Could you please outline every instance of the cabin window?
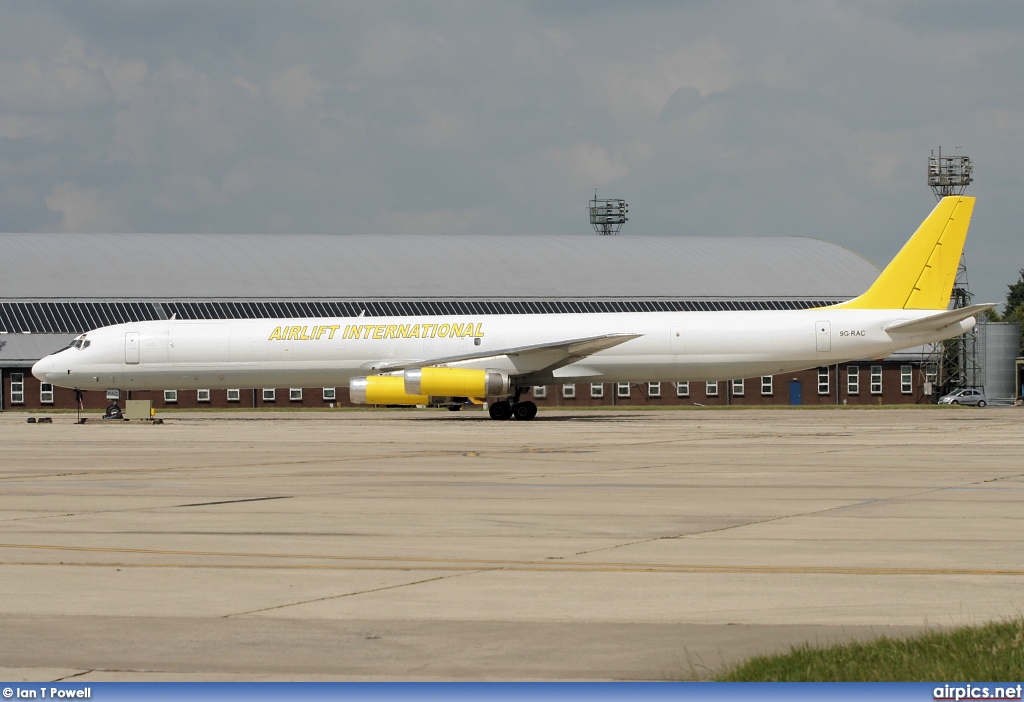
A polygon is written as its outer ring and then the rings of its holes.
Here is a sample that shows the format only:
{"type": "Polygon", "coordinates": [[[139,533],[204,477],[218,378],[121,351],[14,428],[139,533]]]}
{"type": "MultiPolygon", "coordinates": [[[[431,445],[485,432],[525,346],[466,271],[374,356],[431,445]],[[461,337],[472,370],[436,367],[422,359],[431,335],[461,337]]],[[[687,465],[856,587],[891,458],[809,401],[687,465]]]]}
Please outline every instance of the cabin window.
{"type": "Polygon", "coordinates": [[[732,395],[736,397],[742,397],[744,394],[744,390],[745,386],[744,379],[733,379],[732,382],[732,395]]]}
{"type": "Polygon", "coordinates": [[[303,399],[303,392],[302,388],[289,388],[289,400],[293,402],[301,402],[303,399]]]}
{"type": "Polygon", "coordinates": [[[617,397],[622,398],[630,398],[630,383],[617,383],[617,397]]]}
{"type": "Polygon", "coordinates": [[[575,398],[576,392],[575,384],[564,384],[562,387],[562,397],[570,399],[575,398]]]}
{"type": "Polygon", "coordinates": [[[602,398],[604,394],[604,383],[592,383],[590,386],[590,394],[591,398],[602,398]]]}
{"type": "Polygon", "coordinates": [[[178,399],[178,390],[164,390],[164,403],[177,403],[178,399]]]}
{"type": "Polygon", "coordinates": [[[333,387],[329,388],[323,388],[322,396],[324,401],[336,401],[336,388],[333,387]]]}
{"type": "Polygon", "coordinates": [[[817,390],[819,395],[829,395],[829,371],[827,367],[819,367],[817,374],[817,390]]]}
{"type": "Polygon", "coordinates": [[[228,389],[226,392],[228,402],[240,402],[240,389],[228,389]]]}
{"type": "Polygon", "coordinates": [[[54,404],[54,392],[53,385],[48,383],[42,383],[40,386],[40,404],[54,404]]]}
{"type": "Polygon", "coordinates": [[[761,395],[766,396],[771,396],[773,393],[773,376],[762,376],[760,380],[761,395]]]}
{"type": "Polygon", "coordinates": [[[878,365],[871,366],[870,391],[873,394],[882,394],[882,366],[878,365]]]}
{"type": "Polygon", "coordinates": [[[276,402],[276,389],[272,388],[262,388],[262,397],[264,402],[276,402]]]}
{"type": "Polygon", "coordinates": [[[714,397],[718,395],[718,381],[706,381],[706,396],[710,397],[714,397]]]}
{"type": "Polygon", "coordinates": [[[204,403],[209,403],[211,400],[211,394],[209,389],[198,389],[197,392],[197,402],[204,403]]]}
{"type": "Polygon", "coordinates": [[[661,382],[648,382],[648,396],[654,398],[661,397],[661,382]]]}
{"type": "Polygon", "coordinates": [[[534,398],[539,399],[546,399],[546,386],[534,386],[532,389],[532,394],[534,398]]]}
{"type": "Polygon", "coordinates": [[[24,373],[12,373],[11,376],[10,398],[12,404],[24,404],[24,373]]]}
{"type": "Polygon", "coordinates": [[[912,375],[913,376],[912,370],[913,370],[911,365],[901,365],[901,392],[904,394],[911,394],[913,391],[912,375]]]}
{"type": "Polygon", "coordinates": [[[689,384],[687,381],[684,381],[676,383],[676,391],[677,397],[689,397],[690,392],[689,389],[689,384]]]}
{"type": "Polygon", "coordinates": [[[848,382],[847,393],[850,395],[859,395],[859,366],[852,365],[847,367],[847,378],[848,382]]]}

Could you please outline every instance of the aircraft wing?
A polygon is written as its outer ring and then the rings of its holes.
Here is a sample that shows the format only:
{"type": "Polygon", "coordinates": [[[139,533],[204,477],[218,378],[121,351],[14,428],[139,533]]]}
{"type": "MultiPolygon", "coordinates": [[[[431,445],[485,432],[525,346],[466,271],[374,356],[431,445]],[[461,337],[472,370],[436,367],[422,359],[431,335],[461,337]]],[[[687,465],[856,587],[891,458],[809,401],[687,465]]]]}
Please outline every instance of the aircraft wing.
{"type": "Polygon", "coordinates": [[[999,303],[986,303],[940,312],[921,319],[908,321],[897,322],[886,327],[884,331],[892,333],[915,333],[938,330],[993,308],[999,303]]]}
{"type": "Polygon", "coordinates": [[[552,370],[575,362],[583,358],[642,336],[641,334],[621,333],[567,340],[541,344],[517,347],[415,361],[385,362],[372,365],[370,369],[383,372],[394,371],[492,358],[507,357],[513,361],[518,372],[527,373],[552,370]]]}

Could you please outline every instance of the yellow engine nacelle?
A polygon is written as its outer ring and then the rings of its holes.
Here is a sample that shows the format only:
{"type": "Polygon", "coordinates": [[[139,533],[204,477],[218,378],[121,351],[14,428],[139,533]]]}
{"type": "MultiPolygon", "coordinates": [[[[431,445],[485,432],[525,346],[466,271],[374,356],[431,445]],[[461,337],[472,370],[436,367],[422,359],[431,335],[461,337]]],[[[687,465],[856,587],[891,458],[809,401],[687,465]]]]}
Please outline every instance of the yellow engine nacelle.
{"type": "Polygon", "coordinates": [[[350,399],[353,403],[368,404],[399,405],[425,405],[430,403],[429,398],[425,395],[406,393],[403,376],[370,376],[353,378],[349,382],[350,399]]]}
{"type": "Polygon", "coordinates": [[[509,393],[509,379],[507,375],[499,372],[474,369],[426,367],[406,370],[404,374],[404,391],[411,395],[418,395],[460,397],[476,397],[501,396],[509,393]]]}

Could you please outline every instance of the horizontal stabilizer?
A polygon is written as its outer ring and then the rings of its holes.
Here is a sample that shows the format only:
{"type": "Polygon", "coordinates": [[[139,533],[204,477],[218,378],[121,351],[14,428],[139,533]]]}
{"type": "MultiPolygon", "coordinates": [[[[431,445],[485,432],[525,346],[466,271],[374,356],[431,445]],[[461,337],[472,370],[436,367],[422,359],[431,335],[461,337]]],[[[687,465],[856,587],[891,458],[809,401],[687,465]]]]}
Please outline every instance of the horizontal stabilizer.
{"type": "Polygon", "coordinates": [[[999,303],[986,303],[945,311],[916,320],[897,322],[885,328],[885,332],[902,334],[935,331],[980,314],[995,307],[999,303]]]}
{"type": "MultiPolygon", "coordinates": [[[[426,367],[505,356],[527,357],[531,355],[543,356],[546,362],[543,367],[549,366],[552,353],[558,357],[556,365],[564,365],[639,337],[639,334],[612,334],[495,350],[490,350],[467,354],[422,360],[375,364],[371,369],[382,372],[402,370],[412,368],[426,367]]],[[[535,368],[530,371],[543,369],[535,368]]]]}

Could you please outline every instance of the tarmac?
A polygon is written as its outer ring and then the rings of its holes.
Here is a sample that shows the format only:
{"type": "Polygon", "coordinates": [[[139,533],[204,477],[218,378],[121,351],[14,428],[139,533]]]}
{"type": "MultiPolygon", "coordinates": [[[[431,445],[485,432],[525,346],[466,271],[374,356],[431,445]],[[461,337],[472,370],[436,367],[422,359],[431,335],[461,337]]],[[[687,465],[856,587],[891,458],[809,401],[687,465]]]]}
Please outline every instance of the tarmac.
{"type": "Polygon", "coordinates": [[[53,424],[27,424],[25,412],[0,413],[0,680],[663,680],[705,678],[754,654],[784,651],[805,641],[815,645],[1021,616],[1024,603],[1024,409],[893,408],[542,411],[534,422],[494,422],[479,411],[186,412],[162,415],[166,422],[74,422],[74,414],[55,414],[53,424]]]}

